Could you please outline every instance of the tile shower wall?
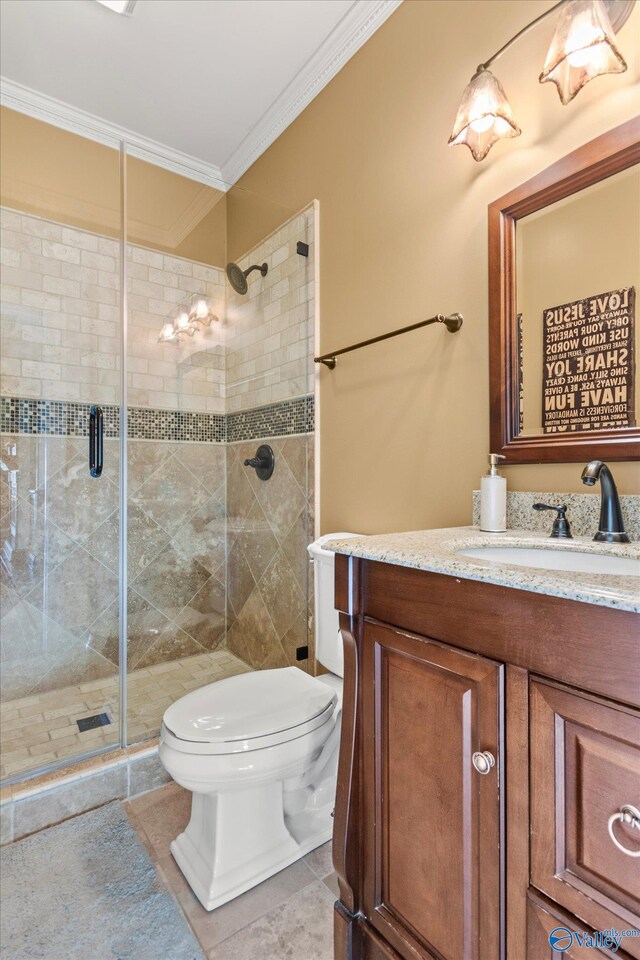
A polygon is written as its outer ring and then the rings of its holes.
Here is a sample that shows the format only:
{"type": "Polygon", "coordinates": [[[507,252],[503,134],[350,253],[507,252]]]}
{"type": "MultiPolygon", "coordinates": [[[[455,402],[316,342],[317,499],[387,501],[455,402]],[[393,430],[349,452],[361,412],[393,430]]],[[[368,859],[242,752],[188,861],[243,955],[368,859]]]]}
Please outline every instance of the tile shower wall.
{"type": "MultiPolygon", "coordinates": [[[[133,670],[228,647],[254,668],[296,663],[296,649],[309,643],[306,545],[313,537],[312,497],[306,481],[313,450],[313,397],[309,396],[313,321],[313,245],[308,259],[295,252],[297,241],[313,236],[313,209],[293,219],[243,260],[266,259],[271,271],[264,288],[252,281],[246,304],[197,337],[178,346],[157,344],[159,327],[174,305],[195,292],[206,292],[226,312],[221,270],[136,247],[129,248],[129,497],[128,668],[133,670]],[[238,458],[253,454],[261,438],[300,433],[272,441],[279,463],[272,483],[258,487],[238,458]],[[225,401],[225,336],[229,343],[230,397],[225,401]],[[260,375],[251,379],[252,362],[260,375]]],[[[4,209],[3,365],[4,423],[0,455],[1,594],[3,625],[2,699],[12,699],[116,675],[118,660],[118,440],[106,440],[105,469],[99,490],[86,472],[87,396],[105,405],[114,438],[118,435],[117,242],[4,209]]]]}
{"type": "MultiPolygon", "coordinates": [[[[118,440],[105,441],[105,469],[99,485],[87,477],[86,462],[88,399],[104,405],[108,438],[119,434],[119,243],[115,240],[5,208],[2,215],[2,354],[3,430],[1,449],[0,528],[3,629],[2,698],[15,698],[116,675],[118,668],[118,440]]],[[[225,624],[225,451],[222,445],[171,441],[224,439],[224,343],[224,283],[222,270],[135,246],[128,246],[128,361],[129,437],[129,457],[129,625],[128,668],[135,669],[212,650],[224,642],[225,624]],[[221,321],[180,344],[158,344],[159,328],[177,304],[188,300],[193,293],[206,293],[221,321]]]]}
{"type": "Polygon", "coordinates": [[[227,303],[225,409],[230,413],[314,393],[313,351],[315,299],[314,234],[315,207],[311,206],[290,220],[238,261],[243,270],[253,264],[268,263],[269,271],[264,279],[257,270],[248,276],[248,294],[242,297],[229,288],[227,303]],[[308,256],[297,252],[299,240],[308,244],[308,256]]]}
{"type": "Polygon", "coordinates": [[[306,478],[312,475],[313,437],[308,435],[267,440],[274,451],[276,463],[273,475],[267,483],[259,480],[254,470],[243,465],[244,459],[253,456],[260,440],[232,444],[227,447],[228,524],[227,601],[228,649],[257,669],[296,665],[313,670],[314,664],[308,602],[309,582],[309,562],[306,547],[313,538],[313,497],[306,478]],[[297,647],[310,646],[310,658],[306,664],[296,660],[297,647]]]}
{"type": "MultiPolygon", "coordinates": [[[[119,241],[2,207],[1,215],[2,309],[3,345],[0,367],[3,395],[73,401],[91,399],[92,403],[119,404],[119,241]]],[[[224,348],[223,338],[224,298],[224,271],[129,244],[128,249],[128,398],[130,405],[223,414],[224,348]],[[221,321],[179,344],[158,344],[161,325],[178,303],[187,302],[193,293],[206,293],[221,321]]]]}
{"type": "Polygon", "coordinates": [[[295,665],[315,671],[310,604],[311,580],[306,546],[314,537],[313,492],[309,484],[313,474],[313,343],[315,304],[314,283],[314,209],[313,205],[298,214],[238,261],[242,268],[266,262],[269,269],[264,279],[257,271],[248,276],[249,290],[244,298],[231,291],[228,296],[226,338],[227,480],[227,646],[256,669],[295,665]],[[242,465],[263,441],[272,445],[277,465],[269,482],[259,481],[254,470],[242,465]],[[296,650],[309,647],[309,660],[297,661],[296,650]],[[299,242],[308,244],[307,257],[299,251],[299,242]]]}
{"type": "MultiPolygon", "coordinates": [[[[0,540],[2,547],[1,593],[3,632],[0,678],[3,700],[112,676],[118,671],[118,440],[105,440],[105,468],[99,484],[88,476],[85,438],[17,435],[1,437],[0,540]]],[[[225,448],[222,444],[133,441],[129,442],[128,667],[133,670],[215,649],[224,643],[225,630],[225,448]]]]}

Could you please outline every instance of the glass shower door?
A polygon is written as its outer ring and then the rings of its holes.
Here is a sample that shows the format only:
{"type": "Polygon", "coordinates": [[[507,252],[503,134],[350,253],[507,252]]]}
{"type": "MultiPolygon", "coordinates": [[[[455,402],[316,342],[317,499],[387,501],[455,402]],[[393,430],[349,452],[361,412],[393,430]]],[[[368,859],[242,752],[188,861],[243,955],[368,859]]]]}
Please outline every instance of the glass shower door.
{"type": "Polygon", "coordinates": [[[127,279],[128,489],[127,741],[131,743],[158,735],[164,710],[185,693],[223,676],[234,659],[225,652],[225,502],[224,357],[226,233],[226,193],[127,156],[127,279]]]}
{"type": "Polygon", "coordinates": [[[313,499],[314,408],[313,383],[315,205],[296,212],[236,186],[228,196],[228,254],[243,273],[258,264],[263,270],[249,273],[246,293],[227,284],[226,362],[227,508],[227,643],[228,651],[255,670],[293,666],[315,674],[313,611],[307,546],[314,538],[313,499]],[[263,443],[271,447],[276,460],[272,478],[264,482],[245,464],[263,443]]]}
{"type": "Polygon", "coordinates": [[[2,779],[20,779],[120,743],[119,692],[120,378],[120,214],[120,152],[8,110],[3,110],[1,205],[3,272],[1,334],[0,534],[2,757],[2,779]]]}

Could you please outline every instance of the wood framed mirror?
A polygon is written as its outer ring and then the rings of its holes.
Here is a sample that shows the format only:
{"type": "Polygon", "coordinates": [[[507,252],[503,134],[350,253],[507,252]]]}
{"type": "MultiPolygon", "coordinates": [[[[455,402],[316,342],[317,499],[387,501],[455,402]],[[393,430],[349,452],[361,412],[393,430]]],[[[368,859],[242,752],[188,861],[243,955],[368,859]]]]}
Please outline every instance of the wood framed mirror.
{"type": "Polygon", "coordinates": [[[640,320],[637,316],[640,293],[640,118],[634,119],[584,145],[493,203],[488,208],[489,251],[490,410],[491,451],[505,455],[506,463],[577,462],[591,459],[640,460],[640,380],[635,371],[640,320]]]}

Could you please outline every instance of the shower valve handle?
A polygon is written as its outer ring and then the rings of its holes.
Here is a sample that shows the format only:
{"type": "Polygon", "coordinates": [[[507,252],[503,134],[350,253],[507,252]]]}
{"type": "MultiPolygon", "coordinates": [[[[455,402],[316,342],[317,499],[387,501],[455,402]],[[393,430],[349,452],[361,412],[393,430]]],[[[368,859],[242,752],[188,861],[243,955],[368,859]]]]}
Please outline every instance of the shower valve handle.
{"type": "Polygon", "coordinates": [[[257,476],[260,480],[268,480],[273,473],[275,465],[275,457],[272,449],[268,444],[263,444],[258,447],[255,457],[244,459],[244,465],[255,469],[257,476]]]}

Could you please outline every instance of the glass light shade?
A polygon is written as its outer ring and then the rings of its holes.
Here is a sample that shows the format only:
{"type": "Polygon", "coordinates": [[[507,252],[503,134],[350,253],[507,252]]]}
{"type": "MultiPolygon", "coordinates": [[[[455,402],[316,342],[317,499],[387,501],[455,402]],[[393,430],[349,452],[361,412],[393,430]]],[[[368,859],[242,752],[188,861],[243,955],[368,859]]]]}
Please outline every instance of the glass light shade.
{"type": "Polygon", "coordinates": [[[605,7],[601,0],[571,0],[560,12],[555,33],[538,82],[555,82],[562,104],[567,105],[585,84],[599,75],[625,72],[627,65],[615,44],[614,33],[605,7]]]}
{"type": "Polygon", "coordinates": [[[209,312],[208,304],[206,299],[197,299],[195,305],[195,316],[197,320],[207,319],[209,312]]]}
{"type": "Polygon", "coordinates": [[[163,325],[159,338],[158,337],[159,342],[169,342],[173,341],[176,337],[176,333],[174,325],[172,322],[168,322],[163,325]]]}
{"type": "Polygon", "coordinates": [[[464,91],[451,136],[448,141],[450,145],[465,144],[470,150],[475,160],[480,161],[484,159],[493,145],[500,139],[520,136],[521,131],[514,121],[512,111],[504,90],[497,78],[488,70],[482,68],[472,79],[464,91]]]}
{"type": "Polygon", "coordinates": [[[189,315],[192,322],[196,321],[206,326],[210,325],[212,317],[210,303],[207,297],[201,294],[194,294],[191,300],[189,315]]]}
{"type": "Polygon", "coordinates": [[[183,335],[194,336],[195,330],[189,314],[186,310],[181,308],[178,313],[174,322],[176,331],[178,335],[185,334],[183,335]]]}

